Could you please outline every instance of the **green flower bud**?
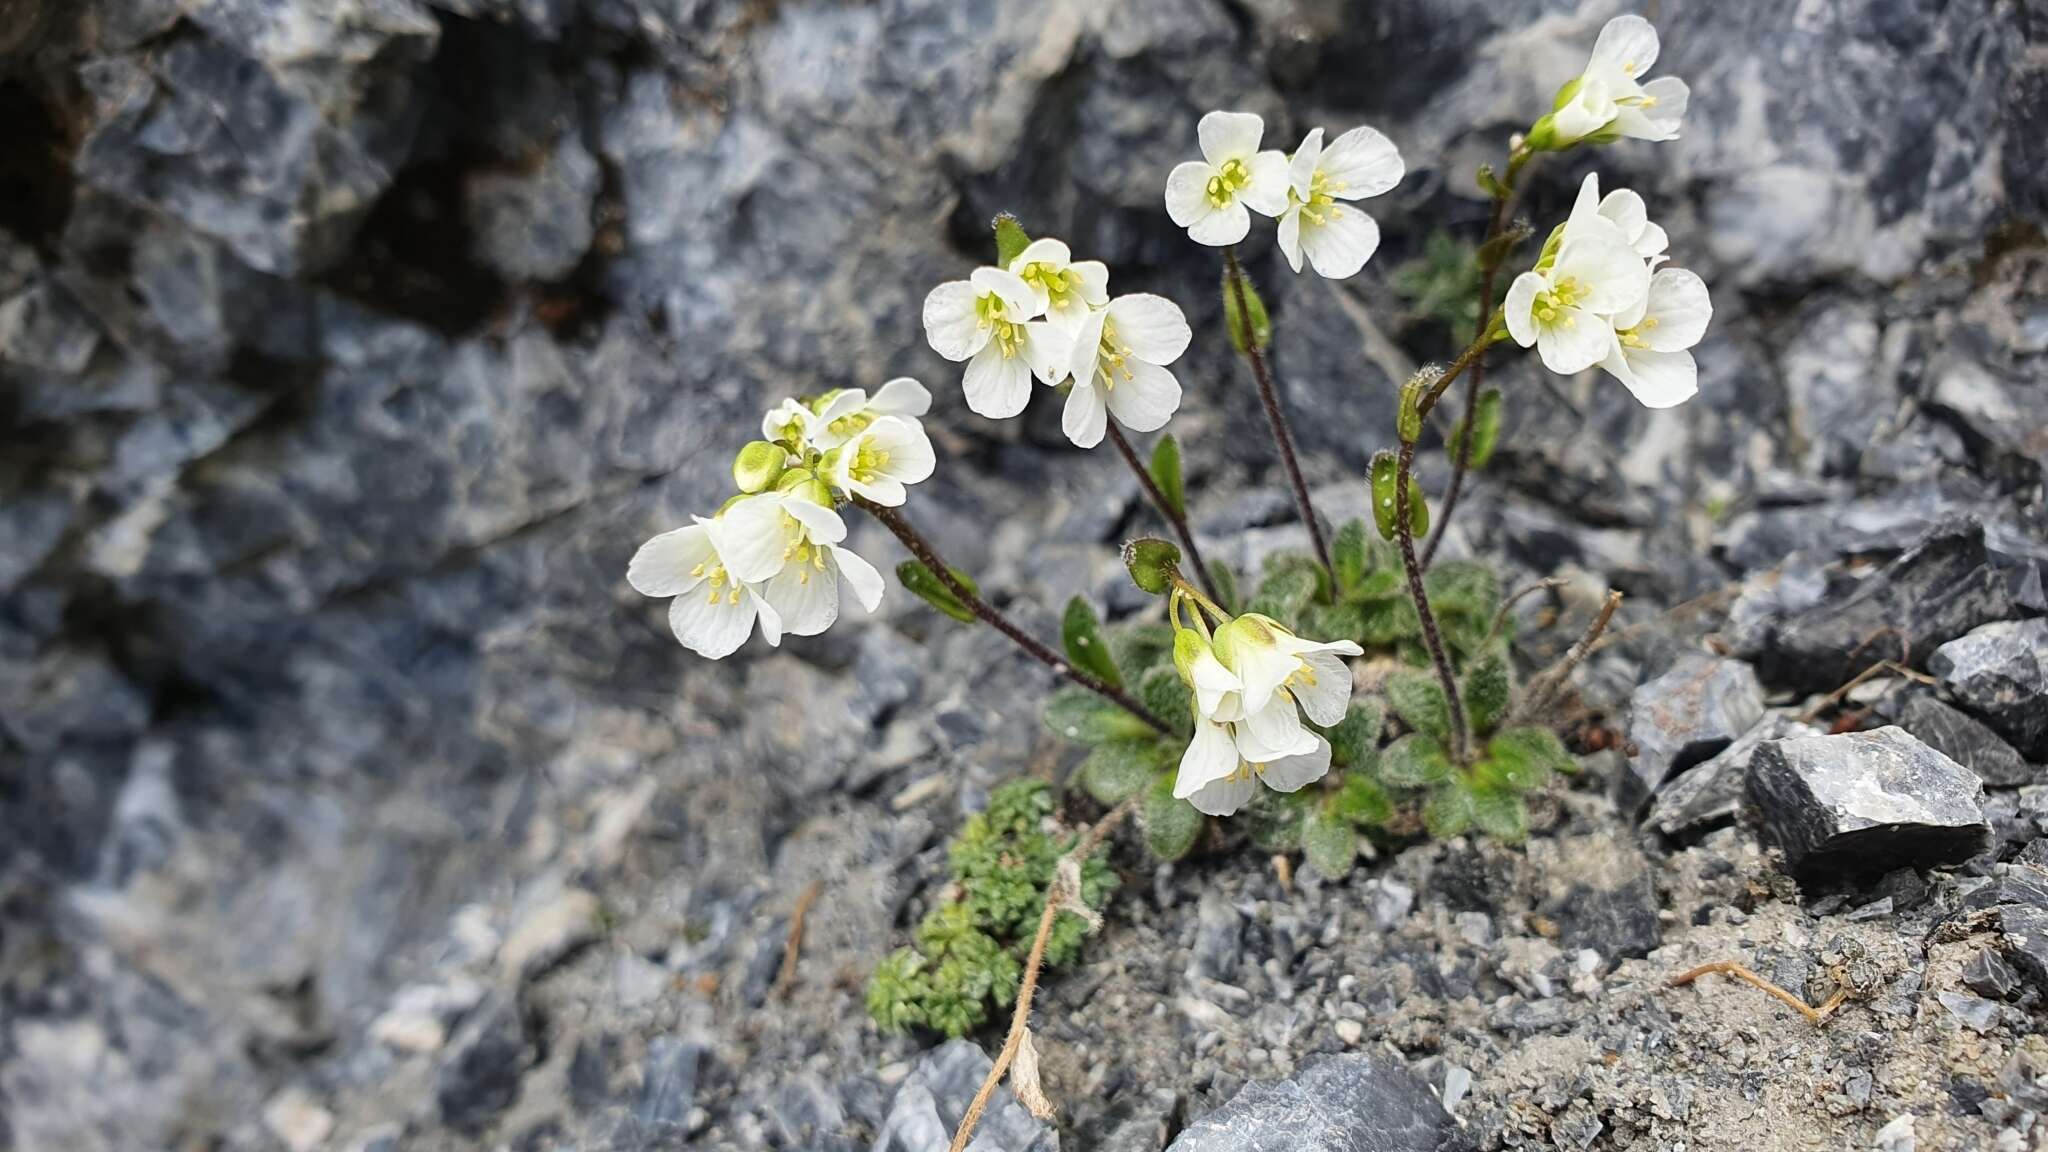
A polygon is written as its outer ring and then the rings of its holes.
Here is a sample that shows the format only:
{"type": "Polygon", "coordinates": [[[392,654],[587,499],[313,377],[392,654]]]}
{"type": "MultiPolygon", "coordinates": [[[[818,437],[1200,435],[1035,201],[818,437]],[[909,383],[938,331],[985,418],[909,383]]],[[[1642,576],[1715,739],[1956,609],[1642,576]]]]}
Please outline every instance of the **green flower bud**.
{"type": "Polygon", "coordinates": [[[1182,680],[1192,685],[1192,664],[1209,646],[1208,641],[1197,631],[1187,628],[1180,628],[1175,630],[1173,653],[1174,664],[1182,680]]]}
{"type": "Polygon", "coordinates": [[[1031,239],[1014,216],[1006,212],[998,215],[992,221],[997,253],[996,266],[1007,270],[1012,262],[1030,244],[1031,239]]]}
{"type": "Polygon", "coordinates": [[[844,391],[844,389],[832,389],[815,396],[806,398],[803,403],[815,414],[822,414],[831,401],[844,391]]]}
{"type": "Polygon", "coordinates": [[[1135,584],[1142,590],[1155,595],[1163,595],[1172,588],[1181,558],[1180,550],[1167,541],[1151,538],[1139,538],[1126,543],[1122,550],[1122,558],[1135,584]]]}
{"type": "Polygon", "coordinates": [[[1582,75],[1567,82],[1558,89],[1553,101],[1553,112],[1561,110],[1573,100],[1583,88],[1585,79],[1582,75]]]}
{"type": "Polygon", "coordinates": [[[1553,115],[1547,114],[1533,124],[1525,135],[1523,147],[1530,152],[1556,151],[1569,144],[1569,141],[1560,141],[1558,132],[1553,115]]]}
{"type": "Polygon", "coordinates": [[[785,472],[775,486],[777,492],[796,492],[812,502],[828,508],[835,506],[829,486],[810,468],[795,468],[785,472]]]}
{"type": "Polygon", "coordinates": [[[741,492],[751,494],[767,490],[779,481],[787,467],[788,453],[782,446],[766,441],[754,441],[745,445],[736,456],[732,470],[735,483],[741,492]]]}

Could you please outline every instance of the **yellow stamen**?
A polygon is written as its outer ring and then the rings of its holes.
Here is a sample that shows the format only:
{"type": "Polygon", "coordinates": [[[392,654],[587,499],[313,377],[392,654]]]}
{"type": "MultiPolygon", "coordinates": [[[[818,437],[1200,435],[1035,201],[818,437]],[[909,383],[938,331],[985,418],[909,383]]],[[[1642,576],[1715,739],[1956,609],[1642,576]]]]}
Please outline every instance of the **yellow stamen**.
{"type": "Polygon", "coordinates": [[[1134,373],[1127,365],[1127,361],[1133,354],[1133,349],[1121,343],[1113,322],[1105,318],[1098,348],[1097,374],[1107,391],[1115,387],[1119,374],[1125,382],[1134,379],[1134,373]]]}
{"type": "Polygon", "coordinates": [[[1241,190],[1248,185],[1250,177],[1248,168],[1241,159],[1231,159],[1222,164],[1206,184],[1206,196],[1212,208],[1219,210],[1229,207],[1241,190]]]}

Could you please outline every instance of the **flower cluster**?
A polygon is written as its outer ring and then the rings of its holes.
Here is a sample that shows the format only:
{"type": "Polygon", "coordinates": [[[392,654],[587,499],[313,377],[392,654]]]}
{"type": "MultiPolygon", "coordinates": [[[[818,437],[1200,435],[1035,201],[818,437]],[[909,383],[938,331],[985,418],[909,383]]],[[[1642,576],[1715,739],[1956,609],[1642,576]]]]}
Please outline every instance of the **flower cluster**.
{"type": "Polygon", "coordinates": [[[966,363],[964,391],[969,408],[996,420],[1019,415],[1028,404],[1033,377],[1046,386],[1067,388],[1062,427],[1076,446],[1093,447],[1103,439],[1110,415],[1130,431],[1149,432],[1164,426],[1178,408],[1183,392],[1169,368],[1187,349],[1192,333],[1180,308],[1162,297],[1143,293],[1110,298],[1107,267],[1100,261],[1075,261],[1066,243],[1043,237],[1029,243],[1003,267],[980,267],[968,279],[941,284],[929,293],[923,305],[923,323],[929,345],[947,360],[966,363]]]}
{"type": "Polygon", "coordinates": [[[639,549],[629,564],[628,582],[644,596],[671,597],[670,624],[678,640],[692,651],[714,660],[732,654],[757,628],[772,647],[785,635],[810,636],[828,629],[839,615],[841,582],[869,612],[879,604],[884,584],[875,566],[843,546],[848,530],[835,505],[857,498],[890,508],[904,503],[907,487],[931,476],[935,454],[919,420],[930,408],[930,394],[915,380],[898,377],[870,396],[862,389],[842,389],[804,400],[785,399],[763,417],[762,440],[747,444],[733,464],[738,492],[713,516],[653,537],[639,549]]]}
{"type": "Polygon", "coordinates": [[[1641,16],[1627,15],[1611,19],[1600,32],[1585,71],[1558,91],[1552,113],[1539,121],[1530,134],[1532,145],[1548,151],[1581,142],[1604,143],[1623,137],[1653,141],[1675,140],[1689,101],[1689,88],[1682,79],[1671,77],[1643,80],[1658,58],[1661,43],[1653,25],[1641,16]]]}
{"type": "Polygon", "coordinates": [[[1294,792],[1325,776],[1332,760],[1329,741],[1303,724],[1303,717],[1326,728],[1343,720],[1351,699],[1352,672],[1342,657],[1360,655],[1363,649],[1351,640],[1321,643],[1301,639],[1269,616],[1249,612],[1224,622],[1208,635],[1198,628],[1176,629],[1174,659],[1183,679],[1192,689],[1196,730],[1180,762],[1173,793],[1207,815],[1229,816],[1251,799],[1259,782],[1279,792],[1294,792]]]}
{"type": "Polygon", "coordinates": [[[1198,123],[1198,143],[1204,159],[1181,163],[1170,172],[1164,193],[1168,214],[1198,243],[1219,247],[1237,244],[1249,233],[1251,212],[1278,219],[1278,243],[1294,271],[1300,272],[1304,256],[1318,274],[1338,280],[1356,274],[1377,250],[1380,237],[1377,223],[1370,215],[1348,203],[1388,192],[1406,171],[1398,151],[1384,135],[1368,126],[1349,130],[1325,147],[1321,127],[1311,130],[1291,157],[1277,150],[1260,150],[1265,125],[1257,114],[1211,111],[1198,123]]]}
{"type": "Polygon", "coordinates": [[[1697,393],[1697,367],[1689,350],[1702,338],[1713,311],[1705,283],[1691,271],[1658,267],[1666,261],[1666,233],[1649,219],[1641,196],[1625,188],[1601,196],[1596,173],[1587,175],[1568,220],[1552,233],[1534,269],[1517,276],[1508,291],[1504,307],[1506,330],[1521,347],[1535,346],[1547,369],[1568,375],[1598,365],[1616,377],[1647,407],[1662,408],[1679,404],[1697,393]]]}

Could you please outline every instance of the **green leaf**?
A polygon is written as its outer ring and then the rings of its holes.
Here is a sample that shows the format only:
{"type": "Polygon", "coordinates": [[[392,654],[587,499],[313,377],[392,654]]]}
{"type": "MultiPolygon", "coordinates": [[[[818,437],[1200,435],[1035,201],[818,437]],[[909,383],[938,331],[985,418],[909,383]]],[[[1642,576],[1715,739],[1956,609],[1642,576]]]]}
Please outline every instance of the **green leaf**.
{"type": "Polygon", "coordinates": [[[1497,607],[1501,596],[1499,578],[1491,567],[1475,561],[1442,561],[1431,567],[1424,575],[1424,587],[1432,606],[1442,612],[1457,612],[1490,618],[1497,607]]]}
{"type": "Polygon", "coordinates": [[[1361,644],[1377,647],[1391,647],[1402,641],[1420,637],[1420,621],[1412,603],[1404,597],[1361,605],[1364,627],[1364,637],[1361,644]]]}
{"type": "Polygon", "coordinates": [[[1301,838],[1307,861],[1326,877],[1339,880],[1351,872],[1356,856],[1357,835],[1350,821],[1331,811],[1332,805],[1310,811],[1303,822],[1301,838]]]}
{"type": "Polygon", "coordinates": [[[1046,727],[1056,734],[1081,743],[1097,744],[1113,740],[1153,735],[1153,729],[1148,724],[1090,691],[1077,686],[1060,689],[1047,701],[1042,714],[1046,727]]]}
{"type": "Polygon", "coordinates": [[[1113,687],[1121,688],[1124,682],[1110,649],[1104,638],[1096,614],[1085,598],[1077,595],[1070,599],[1066,607],[1062,623],[1062,641],[1068,661],[1075,667],[1091,674],[1113,687]]]}
{"type": "Polygon", "coordinates": [[[1346,599],[1356,602],[1393,599],[1408,600],[1405,573],[1392,567],[1371,569],[1348,590],[1346,599]]]}
{"type": "Polygon", "coordinates": [[[1175,732],[1184,736],[1192,731],[1192,692],[1171,664],[1149,669],[1140,680],[1137,694],[1141,703],[1151,712],[1172,727],[1175,732]]]}
{"type": "Polygon", "coordinates": [[[1346,603],[1334,604],[1311,604],[1300,613],[1298,634],[1322,641],[1349,640],[1364,645],[1365,617],[1362,605],[1346,603]]]}
{"type": "Polygon", "coordinates": [[[1181,859],[1192,848],[1203,826],[1205,817],[1186,801],[1177,799],[1172,794],[1176,772],[1168,771],[1158,775],[1147,794],[1139,812],[1141,826],[1148,848],[1156,858],[1168,861],[1181,859]]]}
{"type": "Polygon", "coordinates": [[[1178,548],[1166,541],[1155,538],[1139,538],[1126,542],[1122,550],[1122,558],[1135,584],[1142,590],[1154,595],[1163,595],[1169,590],[1181,560],[1181,554],[1178,548]]]}
{"type": "Polygon", "coordinates": [[[866,1008],[884,1032],[898,1033],[927,1022],[923,1002],[929,996],[929,988],[923,972],[926,960],[913,949],[901,948],[892,953],[877,966],[866,991],[866,1008]]]}
{"type": "Polygon", "coordinates": [[[1291,628],[1298,624],[1300,614],[1316,597],[1318,582],[1314,571],[1292,565],[1275,568],[1262,580],[1249,611],[1273,617],[1291,628]]]}
{"type": "Polygon", "coordinates": [[[1332,761],[1338,767],[1363,772],[1371,770],[1378,755],[1378,740],[1383,724],[1383,714],[1380,705],[1371,698],[1359,698],[1352,702],[1344,718],[1324,732],[1332,748],[1332,761]]]}
{"type": "Polygon", "coordinates": [[[1076,775],[1079,783],[1097,803],[1112,807],[1144,789],[1161,769],[1171,764],[1171,755],[1163,741],[1155,739],[1112,740],[1095,746],[1077,769],[1076,775]]]}
{"type": "Polygon", "coordinates": [[[1455,783],[1447,783],[1433,789],[1423,808],[1424,825],[1430,836],[1437,839],[1447,839],[1463,834],[1472,826],[1474,819],[1472,795],[1463,787],[1455,783]]]}
{"type": "Polygon", "coordinates": [[[1174,634],[1172,626],[1162,620],[1132,620],[1118,624],[1111,629],[1110,643],[1114,657],[1120,668],[1128,668],[1141,675],[1142,671],[1167,660],[1173,650],[1174,634]]]}
{"type": "MultiPolygon", "coordinates": [[[[946,615],[961,622],[971,623],[975,621],[974,613],[922,563],[913,558],[897,564],[896,572],[899,580],[906,589],[946,615]]],[[[972,579],[955,567],[950,573],[958,583],[969,592],[978,595],[978,589],[972,579]]]]}
{"type": "Polygon", "coordinates": [[[1577,763],[1553,731],[1542,727],[1521,727],[1501,731],[1487,744],[1487,757],[1493,764],[1504,787],[1520,793],[1541,785],[1552,772],[1569,774],[1576,771],[1577,763]]]}
{"type": "Polygon", "coordinates": [[[1234,615],[1239,609],[1239,593],[1238,584],[1234,570],[1223,561],[1212,561],[1209,566],[1209,572],[1221,607],[1234,615]]]}
{"type": "Polygon", "coordinates": [[[1477,432],[1474,438],[1467,463],[1469,469],[1475,471],[1483,469],[1490,460],[1498,444],[1502,412],[1502,395],[1498,389],[1486,389],[1479,398],[1476,413],[1469,413],[1461,420],[1450,441],[1449,450],[1453,460],[1462,449],[1462,444],[1468,429],[1476,423],[1477,432]]]}
{"type": "Polygon", "coordinates": [[[1249,332],[1240,316],[1239,305],[1239,294],[1227,269],[1222,278],[1221,293],[1227,332],[1232,345],[1241,355],[1247,351],[1247,334],[1252,345],[1264,350],[1271,342],[1271,322],[1262,300],[1249,276],[1241,276],[1238,281],[1242,288],[1244,304],[1250,318],[1249,332]]]}
{"type": "Polygon", "coordinates": [[[1505,715],[1511,697],[1511,681],[1507,655],[1500,645],[1495,645],[1482,654],[1468,666],[1461,684],[1461,696],[1473,734],[1483,737],[1491,732],[1505,715]]]}
{"type": "Polygon", "coordinates": [[[1396,506],[1395,489],[1398,476],[1398,462],[1394,452],[1383,450],[1373,456],[1369,469],[1370,496],[1377,530],[1383,540],[1393,540],[1396,534],[1396,506]]]}
{"type": "Polygon", "coordinates": [[[1154,482],[1168,506],[1176,516],[1185,516],[1185,492],[1183,479],[1181,454],[1176,438],[1169,432],[1160,437],[1152,452],[1149,471],[1154,482]]]}
{"type": "Polygon", "coordinates": [[[1521,796],[1513,792],[1475,790],[1469,795],[1473,821],[1481,831],[1505,843],[1520,843],[1528,836],[1528,815],[1526,805],[1521,796]]]}
{"type": "Polygon", "coordinates": [[[1394,816],[1394,806],[1384,789],[1370,777],[1360,772],[1353,772],[1346,775],[1339,790],[1330,802],[1329,809],[1333,814],[1359,827],[1370,828],[1385,826],[1394,816]]]}
{"type": "Polygon", "coordinates": [[[1261,787],[1235,817],[1246,830],[1254,846],[1267,853],[1286,853],[1301,848],[1304,818],[1309,808],[1309,794],[1305,791],[1283,794],[1261,787]]]}
{"type": "Polygon", "coordinates": [[[1398,788],[1417,788],[1430,786],[1451,778],[1453,770],[1448,755],[1439,741],[1419,733],[1411,733],[1396,740],[1381,752],[1377,774],[1382,782],[1398,788]]]}
{"type": "Polygon", "coordinates": [[[992,222],[997,254],[996,267],[1006,270],[1030,243],[1031,239],[1014,216],[1006,212],[996,216],[992,222]]]}
{"type": "Polygon", "coordinates": [[[1394,712],[1413,731],[1424,734],[1439,743],[1448,743],[1451,735],[1451,723],[1448,703],[1440,683],[1433,674],[1411,669],[1399,669],[1389,675],[1385,684],[1385,695],[1394,712]]]}
{"type": "Polygon", "coordinates": [[[1334,575],[1340,589],[1349,590],[1359,585],[1367,571],[1367,546],[1364,523],[1354,518],[1342,525],[1336,533],[1331,546],[1331,561],[1335,570],[1334,575]]]}

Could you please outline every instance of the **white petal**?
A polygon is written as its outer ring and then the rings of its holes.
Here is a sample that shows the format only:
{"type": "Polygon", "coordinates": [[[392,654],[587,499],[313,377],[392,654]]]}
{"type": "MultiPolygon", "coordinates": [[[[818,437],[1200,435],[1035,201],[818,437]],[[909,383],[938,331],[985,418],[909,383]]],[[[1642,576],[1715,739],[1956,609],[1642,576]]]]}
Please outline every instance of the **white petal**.
{"type": "Polygon", "coordinates": [[[1323,130],[1319,127],[1310,130],[1292,155],[1289,168],[1289,184],[1299,200],[1306,202],[1309,198],[1312,186],[1314,173],[1319,165],[1323,144],[1323,130]]]}
{"type": "Polygon", "coordinates": [[[769,441],[782,440],[790,427],[794,425],[799,435],[808,435],[814,423],[808,410],[792,398],[785,398],[764,415],[762,423],[762,438],[769,441]]]}
{"type": "Polygon", "coordinates": [[[1143,360],[1132,358],[1126,361],[1123,370],[1128,376],[1121,376],[1107,394],[1107,405],[1120,424],[1136,432],[1150,432],[1162,427],[1168,422],[1181,402],[1182,390],[1172,371],[1143,360]]]}
{"type": "Polygon", "coordinates": [[[630,586],[646,597],[666,597],[680,595],[696,587],[705,578],[701,573],[692,575],[692,570],[715,560],[715,554],[706,529],[699,523],[656,535],[641,546],[630,561],[627,576],[630,586]]]}
{"type": "Polygon", "coordinates": [[[1034,321],[1025,325],[1024,339],[1020,347],[1020,352],[1031,372],[1042,383],[1053,386],[1065,378],[1072,356],[1072,332],[1054,321],[1034,321]]]}
{"type": "Polygon", "coordinates": [[[1697,393],[1697,367],[1692,355],[1686,351],[1663,352],[1631,349],[1624,353],[1633,378],[1622,378],[1637,400],[1646,407],[1654,409],[1668,408],[1683,402],[1697,393]]]}
{"type": "Polygon", "coordinates": [[[779,646],[783,632],[779,616],[775,609],[760,596],[757,585],[744,585],[743,590],[746,600],[751,603],[757,618],[763,639],[772,647],[779,646]]]}
{"type": "Polygon", "coordinates": [[[1078,382],[1092,382],[1096,375],[1103,329],[1107,319],[1107,311],[1092,312],[1072,335],[1069,361],[1066,373],[1078,382]]]}
{"type": "Polygon", "coordinates": [[[1534,272],[1524,272],[1517,276],[1510,286],[1503,305],[1506,323],[1511,335],[1520,346],[1526,348],[1533,346],[1537,340],[1537,324],[1532,311],[1535,299],[1547,286],[1544,277],[1534,272]]]}
{"type": "Polygon", "coordinates": [[[922,417],[928,413],[932,400],[931,394],[921,383],[911,377],[897,377],[885,383],[869,402],[870,410],[880,415],[922,417]]]}
{"type": "Polygon", "coordinates": [[[1092,448],[1101,441],[1106,431],[1106,407],[1100,390],[1092,380],[1084,380],[1077,377],[1067,398],[1062,415],[1062,429],[1074,444],[1083,448],[1092,448]]]}
{"type": "Polygon", "coordinates": [[[979,294],[971,282],[963,280],[943,283],[928,293],[923,306],[923,324],[929,345],[944,358],[956,362],[968,359],[989,342],[992,332],[981,325],[974,306],[979,294]]]}
{"type": "Polygon", "coordinates": [[[1182,757],[1175,783],[1174,794],[1176,798],[1185,799],[1204,786],[1234,773],[1241,762],[1227,726],[1200,720],[1182,757]]]}
{"type": "Polygon", "coordinates": [[[970,409],[980,415],[997,419],[1013,417],[1023,411],[1030,399],[1031,370],[1023,356],[1005,357],[997,344],[991,342],[972,358],[965,373],[963,391],[970,409]]]}
{"type": "Polygon", "coordinates": [[[867,433],[874,444],[889,455],[887,472],[905,484],[918,483],[930,478],[935,468],[935,456],[928,436],[919,422],[899,417],[883,417],[870,426],[867,433]]]}
{"type": "Polygon", "coordinates": [[[1289,756],[1302,754],[1313,749],[1316,736],[1303,725],[1296,704],[1286,695],[1276,693],[1263,708],[1248,711],[1245,720],[1231,725],[1240,755],[1248,762],[1258,764],[1289,756]]]}
{"type": "Polygon", "coordinates": [[[840,482],[840,486],[855,494],[884,507],[900,507],[907,501],[907,490],[897,478],[886,474],[876,474],[865,480],[858,480],[848,475],[840,482]]]}
{"type": "Polygon", "coordinates": [[[1223,817],[1231,816],[1254,796],[1257,786],[1252,773],[1248,772],[1212,782],[1186,798],[1190,804],[1205,815],[1223,817]]]}
{"type": "Polygon", "coordinates": [[[1108,272],[1106,264],[1100,261],[1079,261],[1070,266],[1070,270],[1078,274],[1080,278],[1078,294],[1089,307],[1102,307],[1108,303],[1108,272]]]}
{"type": "Polygon", "coordinates": [[[1623,15],[1611,19],[1601,30],[1593,50],[1587,73],[1605,78],[1617,74],[1631,81],[1638,81],[1650,71],[1659,55],[1659,41],[1654,25],[1639,15],[1623,15]]]}
{"type": "Polygon", "coordinates": [[[1603,84],[1589,79],[1574,98],[1563,107],[1553,112],[1553,122],[1562,141],[1575,141],[1598,131],[1616,119],[1619,109],[1603,84]]]}
{"type": "Polygon", "coordinates": [[[1029,284],[1016,274],[1005,270],[991,267],[976,269],[970,280],[981,295],[994,294],[1004,303],[1004,317],[1012,322],[1022,322],[1038,314],[1039,303],[1029,284]]]}
{"type": "Polygon", "coordinates": [[[1277,150],[1268,150],[1257,153],[1249,162],[1250,180],[1239,193],[1239,199],[1251,210],[1269,217],[1277,216],[1286,210],[1288,202],[1289,174],[1289,163],[1285,154],[1277,150]]]}
{"type": "Polygon", "coordinates": [[[670,607],[670,625],[677,639],[688,649],[710,659],[720,659],[737,650],[753,631],[757,616],[757,600],[752,594],[742,594],[733,603],[733,593],[739,590],[726,586],[712,592],[696,589],[673,600],[670,607]]]}
{"type": "Polygon", "coordinates": [[[1282,793],[1292,793],[1328,774],[1331,758],[1331,749],[1326,740],[1318,735],[1315,748],[1302,754],[1277,759],[1267,763],[1258,777],[1267,787],[1282,793]]]}
{"type": "Polygon", "coordinates": [[[1397,185],[1406,169],[1395,145],[1379,131],[1370,127],[1359,127],[1341,134],[1322,154],[1319,165],[1328,180],[1331,194],[1341,200],[1352,200],[1383,194],[1397,185]]]}
{"type": "Polygon", "coordinates": [[[1188,225],[1190,238],[1203,245],[1219,247],[1234,244],[1244,239],[1250,229],[1250,214],[1241,198],[1188,225]]]}
{"type": "Polygon", "coordinates": [[[1171,364],[1185,351],[1191,340],[1191,330],[1180,308],[1162,296],[1141,293],[1119,297],[1108,304],[1108,318],[1113,323],[1118,342],[1127,347],[1140,359],[1159,365],[1171,364]]]}
{"type": "Polygon", "coordinates": [[[1713,314],[1707,287],[1698,275],[1684,269],[1664,268],[1653,276],[1647,293],[1648,303],[1646,319],[1655,318],[1655,325],[1640,332],[1650,349],[1660,352],[1676,352],[1690,348],[1700,341],[1713,314]]]}
{"type": "Polygon", "coordinates": [[[823,544],[835,544],[845,539],[847,531],[843,518],[833,509],[795,495],[785,495],[782,500],[782,508],[802,525],[813,542],[823,544]]]}
{"type": "Polygon", "coordinates": [[[1347,713],[1352,692],[1352,678],[1349,666],[1341,657],[1331,653],[1317,652],[1302,657],[1312,681],[1298,673],[1288,687],[1309,719],[1327,728],[1340,722],[1347,713]]]}
{"type": "Polygon", "coordinates": [[[1323,209],[1324,223],[1303,228],[1300,245],[1318,274],[1330,279],[1344,279],[1356,274],[1377,250],[1380,239],[1377,223],[1370,215],[1355,207],[1333,204],[1323,209]]]}
{"type": "Polygon", "coordinates": [[[1668,248],[1668,235],[1662,227],[1652,222],[1645,221],[1642,231],[1634,238],[1631,245],[1636,254],[1654,263],[1668,248]]]}
{"type": "Polygon", "coordinates": [[[1597,171],[1585,176],[1567,219],[1562,239],[1569,240],[1581,235],[1590,223],[1600,217],[1600,205],[1601,201],[1597,171]]]}
{"type": "Polygon", "coordinates": [[[881,601],[884,590],[883,578],[873,565],[864,558],[843,547],[832,546],[831,556],[845,582],[863,608],[870,612],[874,611],[881,601]]]}
{"type": "MultiPolygon", "coordinates": [[[[1615,189],[1599,201],[1598,213],[1616,225],[1632,248],[1648,226],[1647,207],[1641,195],[1630,189],[1615,189]]],[[[1649,255],[1639,251],[1638,255],[1649,255]]]]}
{"type": "Polygon", "coordinates": [[[1642,94],[1647,100],[1640,106],[1625,108],[1618,124],[1624,135],[1645,140],[1668,140],[1677,138],[1689,101],[1689,87],[1683,80],[1675,77],[1661,77],[1642,86],[1642,94]]]}
{"type": "Polygon", "coordinates": [[[1585,293],[1578,303],[1579,308],[1598,314],[1611,315],[1631,307],[1647,293],[1651,273],[1643,260],[1623,243],[1589,237],[1573,240],[1561,246],[1556,264],[1551,274],[1554,283],[1569,278],[1578,281],[1585,293]]]}
{"type": "Polygon", "coordinates": [[[1071,251],[1064,242],[1051,238],[1041,238],[1032,241],[1010,262],[1009,271],[1020,274],[1033,263],[1045,263],[1062,270],[1071,263],[1071,251]]]}
{"type": "Polygon", "coordinates": [[[786,561],[785,552],[792,538],[791,529],[785,526],[783,499],[776,493],[764,493],[743,498],[734,503],[707,526],[711,541],[730,577],[738,581],[750,583],[766,580],[780,571],[786,561]]]}
{"type": "Polygon", "coordinates": [[[1201,161],[1188,161],[1175,166],[1169,174],[1165,189],[1165,203],[1170,217],[1176,225],[1185,228],[1192,228],[1215,211],[1207,199],[1207,183],[1216,174],[1213,167],[1201,161]]]}
{"type": "Polygon", "coordinates": [[[1212,111],[1202,117],[1198,125],[1198,140],[1202,154],[1211,165],[1220,166],[1230,159],[1248,160],[1257,151],[1263,135],[1263,120],[1254,113],[1212,111]]]}
{"type": "Polygon", "coordinates": [[[1608,354],[1614,338],[1612,329],[1607,319],[1580,308],[1564,308],[1554,323],[1540,327],[1537,338],[1539,356],[1550,371],[1562,375],[1574,374],[1598,363],[1608,354]]]}
{"type": "Polygon", "coordinates": [[[783,631],[790,635],[805,636],[816,635],[828,629],[838,618],[839,600],[836,572],[829,566],[822,570],[811,565],[792,563],[761,587],[761,595],[780,618],[783,631]]]}
{"type": "Polygon", "coordinates": [[[1290,207],[1280,219],[1277,232],[1277,240],[1292,270],[1297,273],[1301,272],[1302,260],[1302,247],[1300,237],[1301,217],[1299,204],[1290,207]]]}
{"type": "Polygon", "coordinates": [[[1241,707],[1236,699],[1241,687],[1240,681],[1214,656],[1213,651],[1206,646],[1189,665],[1189,674],[1200,714],[1206,719],[1228,721],[1241,718],[1241,707]]]}

